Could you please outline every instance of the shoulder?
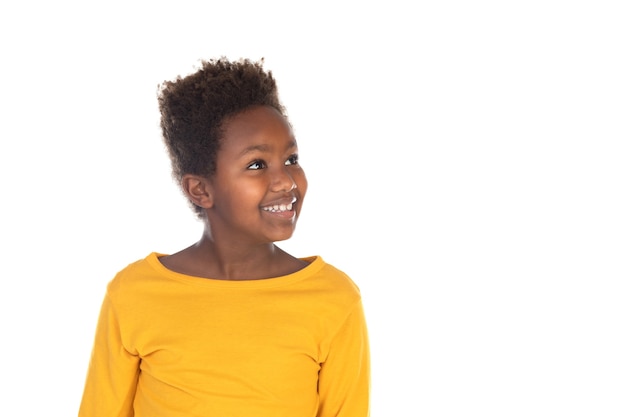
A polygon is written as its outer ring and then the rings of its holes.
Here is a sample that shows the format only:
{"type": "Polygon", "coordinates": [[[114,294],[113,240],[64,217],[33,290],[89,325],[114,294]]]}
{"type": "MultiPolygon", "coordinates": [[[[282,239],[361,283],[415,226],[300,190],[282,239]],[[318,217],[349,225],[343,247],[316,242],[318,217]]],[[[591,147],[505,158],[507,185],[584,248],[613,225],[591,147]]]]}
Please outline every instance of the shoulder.
{"type": "Polygon", "coordinates": [[[361,295],[359,287],[355,282],[347,273],[335,266],[326,262],[319,256],[308,258],[303,258],[311,262],[310,267],[313,272],[307,280],[316,291],[311,291],[323,295],[326,307],[332,306],[338,310],[342,311],[349,310],[361,301],[361,295]]]}
{"type": "Polygon", "coordinates": [[[160,263],[158,257],[161,255],[157,253],[152,253],[144,258],[135,261],[129,264],[119,271],[115,276],[108,284],[107,289],[107,293],[111,296],[130,291],[139,286],[143,286],[148,282],[159,278],[159,267],[160,263]]]}
{"type": "Polygon", "coordinates": [[[347,273],[335,266],[327,262],[320,256],[313,256],[306,258],[302,258],[306,261],[310,262],[309,266],[315,273],[316,278],[323,282],[349,291],[359,293],[359,288],[355,282],[347,273]]]}

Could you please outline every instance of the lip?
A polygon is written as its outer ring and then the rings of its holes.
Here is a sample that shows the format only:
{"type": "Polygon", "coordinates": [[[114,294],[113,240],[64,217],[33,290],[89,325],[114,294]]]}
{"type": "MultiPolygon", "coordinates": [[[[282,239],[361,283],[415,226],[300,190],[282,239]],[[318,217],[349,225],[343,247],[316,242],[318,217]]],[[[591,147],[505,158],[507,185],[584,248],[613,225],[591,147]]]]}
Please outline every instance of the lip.
{"type": "Polygon", "coordinates": [[[297,198],[294,196],[289,196],[291,197],[286,197],[270,201],[261,205],[261,209],[266,209],[271,207],[292,205],[297,202],[297,198]]]}
{"type": "Polygon", "coordinates": [[[295,203],[298,199],[294,196],[295,197],[283,198],[275,200],[260,206],[262,212],[274,216],[289,219],[295,217],[296,211],[295,203]]]}

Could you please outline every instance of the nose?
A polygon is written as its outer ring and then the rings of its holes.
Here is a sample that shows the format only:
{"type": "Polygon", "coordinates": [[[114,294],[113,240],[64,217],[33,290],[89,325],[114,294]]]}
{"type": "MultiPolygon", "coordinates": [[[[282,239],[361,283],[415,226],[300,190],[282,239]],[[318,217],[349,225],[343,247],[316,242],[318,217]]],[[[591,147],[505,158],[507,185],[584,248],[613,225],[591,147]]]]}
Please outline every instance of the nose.
{"type": "Polygon", "coordinates": [[[273,174],[271,186],[271,190],[275,192],[289,192],[298,187],[292,175],[288,171],[287,167],[281,167],[273,174]]]}

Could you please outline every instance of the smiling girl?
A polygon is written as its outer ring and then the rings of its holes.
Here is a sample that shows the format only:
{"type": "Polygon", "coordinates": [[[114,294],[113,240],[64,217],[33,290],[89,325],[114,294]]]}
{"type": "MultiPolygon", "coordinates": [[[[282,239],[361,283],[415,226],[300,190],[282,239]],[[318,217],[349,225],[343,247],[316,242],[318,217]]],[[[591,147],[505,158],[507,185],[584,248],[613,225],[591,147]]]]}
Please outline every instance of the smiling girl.
{"type": "Polygon", "coordinates": [[[161,416],[246,417],[365,417],[369,415],[369,351],[366,324],[358,286],[344,273],[326,262],[320,256],[294,257],[274,244],[292,237],[306,195],[307,180],[298,160],[298,144],[279,99],[274,77],[258,63],[245,59],[231,62],[224,58],[204,61],[201,68],[190,76],[163,83],[158,94],[162,132],[172,162],[173,174],[204,227],[200,240],[180,251],[169,255],[154,252],[122,269],[108,285],[100,314],[79,417],[111,416],[157,417],[161,416]]]}

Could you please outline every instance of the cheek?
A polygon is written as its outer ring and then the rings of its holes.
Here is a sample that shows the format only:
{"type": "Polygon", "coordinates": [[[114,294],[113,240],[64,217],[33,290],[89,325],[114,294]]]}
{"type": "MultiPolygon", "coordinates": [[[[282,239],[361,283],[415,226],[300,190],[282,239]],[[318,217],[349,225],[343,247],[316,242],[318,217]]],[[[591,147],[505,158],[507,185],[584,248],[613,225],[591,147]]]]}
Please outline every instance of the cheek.
{"type": "Polygon", "coordinates": [[[229,193],[234,204],[245,206],[255,205],[256,206],[260,204],[267,190],[267,185],[262,181],[241,181],[232,183],[229,193]]]}
{"type": "Polygon", "coordinates": [[[298,175],[293,179],[296,183],[298,189],[302,199],[305,195],[308,187],[308,182],[305,175],[304,171],[300,171],[298,175]]]}

